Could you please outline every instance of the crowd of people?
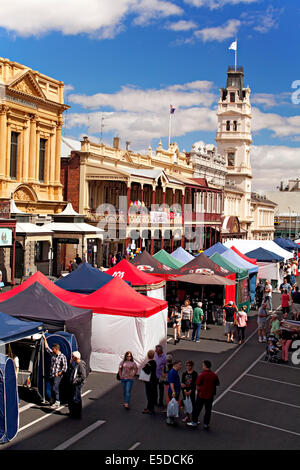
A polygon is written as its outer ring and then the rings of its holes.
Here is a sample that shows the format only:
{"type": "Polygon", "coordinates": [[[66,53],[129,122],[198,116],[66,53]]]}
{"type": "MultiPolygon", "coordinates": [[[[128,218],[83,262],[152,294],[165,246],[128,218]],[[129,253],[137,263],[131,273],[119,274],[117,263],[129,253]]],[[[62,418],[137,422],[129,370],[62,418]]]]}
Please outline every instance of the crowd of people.
{"type": "MultiPolygon", "coordinates": [[[[147,356],[147,361],[140,371],[139,377],[145,384],[146,406],[142,413],[151,415],[155,414],[156,407],[161,409],[168,404],[166,410],[164,410],[167,414],[166,423],[170,425],[177,422],[177,415],[172,415],[170,411],[172,403],[175,399],[178,409],[182,408],[184,412],[183,422],[192,427],[197,427],[200,423],[198,419],[203,407],[205,408],[203,424],[204,429],[209,430],[213,400],[216,393],[216,388],[220,384],[218,376],[211,369],[211,362],[205,359],[202,364],[202,372],[198,374],[194,367],[194,362],[191,360],[186,361],[185,368],[180,378],[180,372],[182,368],[182,361],[174,359],[171,354],[165,354],[161,345],[157,345],[154,350],[149,350],[147,356]]],[[[134,381],[138,373],[138,368],[132,353],[128,351],[119,365],[117,379],[121,381],[124,401],[123,406],[127,411],[130,407],[131,393],[134,381]]]]}

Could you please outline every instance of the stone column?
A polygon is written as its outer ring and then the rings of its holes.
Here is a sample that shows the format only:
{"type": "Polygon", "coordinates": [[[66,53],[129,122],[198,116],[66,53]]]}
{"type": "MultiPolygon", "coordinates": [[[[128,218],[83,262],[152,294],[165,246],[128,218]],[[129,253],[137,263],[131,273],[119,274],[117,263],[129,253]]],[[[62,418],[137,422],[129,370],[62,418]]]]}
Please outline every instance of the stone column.
{"type": "Polygon", "coordinates": [[[28,177],[29,181],[33,182],[35,179],[35,169],[37,165],[36,162],[36,116],[31,114],[30,119],[30,133],[29,154],[29,173],[28,177]]]}
{"type": "Polygon", "coordinates": [[[29,149],[30,137],[30,133],[29,120],[28,122],[29,117],[25,115],[25,120],[23,128],[23,150],[22,167],[23,165],[22,172],[22,181],[26,182],[28,181],[29,167],[29,149]]]}
{"type": "MultiPolygon", "coordinates": [[[[11,146],[11,124],[8,120],[7,124],[6,135],[6,141],[7,143],[6,148],[6,152],[5,171],[5,177],[9,178],[10,180],[10,166],[11,146]]],[[[7,116],[8,117],[9,117],[8,113],[7,116]]]]}
{"type": "Polygon", "coordinates": [[[7,112],[9,108],[7,106],[3,105],[0,108],[0,178],[3,178],[5,175],[6,149],[7,143],[7,112]]]}
{"type": "Polygon", "coordinates": [[[61,159],[61,135],[62,121],[59,121],[56,128],[56,144],[55,163],[55,184],[60,184],[60,179],[61,159]]]}
{"type": "Polygon", "coordinates": [[[35,173],[35,181],[38,182],[39,180],[39,162],[40,144],[40,134],[39,123],[37,120],[36,127],[36,157],[35,170],[34,175],[35,173]]]}

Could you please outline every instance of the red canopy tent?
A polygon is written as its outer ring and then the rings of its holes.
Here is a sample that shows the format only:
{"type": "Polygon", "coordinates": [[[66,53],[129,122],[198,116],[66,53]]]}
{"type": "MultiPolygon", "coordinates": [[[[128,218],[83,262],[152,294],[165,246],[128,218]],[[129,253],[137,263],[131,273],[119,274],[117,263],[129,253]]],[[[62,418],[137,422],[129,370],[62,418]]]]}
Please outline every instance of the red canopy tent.
{"type": "Polygon", "coordinates": [[[165,281],[161,277],[155,276],[146,272],[142,271],[128,261],[124,259],[117,264],[113,267],[104,272],[112,276],[120,278],[131,283],[131,286],[137,291],[142,292],[151,297],[163,299],[164,297],[164,291],[165,281]]]}
{"type": "Polygon", "coordinates": [[[251,258],[250,258],[244,254],[239,251],[238,249],[233,246],[232,245],[231,249],[242,258],[247,261],[253,264],[257,265],[257,259],[251,258]]]}
{"type": "Polygon", "coordinates": [[[120,278],[116,277],[97,291],[81,299],[76,306],[88,306],[94,313],[92,327],[92,345],[91,366],[92,370],[106,372],[117,372],[120,363],[126,351],[131,351],[138,366],[142,365],[147,357],[147,352],[158,344],[166,348],[167,328],[167,302],[141,295],[120,278]]]}
{"type": "Polygon", "coordinates": [[[76,304],[80,299],[85,297],[85,295],[71,292],[65,290],[56,285],[51,281],[43,274],[39,270],[31,276],[21,284],[6,292],[0,294],[0,302],[7,300],[13,297],[19,293],[25,290],[30,286],[36,282],[40,284],[57,297],[61,300],[65,302],[76,306],[76,304]]]}

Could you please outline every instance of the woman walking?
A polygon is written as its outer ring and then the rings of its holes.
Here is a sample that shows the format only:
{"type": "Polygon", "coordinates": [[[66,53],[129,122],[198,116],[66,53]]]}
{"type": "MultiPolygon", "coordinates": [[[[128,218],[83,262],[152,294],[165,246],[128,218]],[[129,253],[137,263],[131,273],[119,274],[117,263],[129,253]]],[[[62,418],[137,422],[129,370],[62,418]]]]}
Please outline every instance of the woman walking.
{"type": "Polygon", "coordinates": [[[191,322],[193,314],[193,309],[190,304],[190,303],[189,299],[185,300],[184,304],[181,308],[182,318],[182,324],[181,328],[183,333],[182,338],[186,338],[189,339],[189,332],[191,324],[191,322]]]}
{"type": "Polygon", "coordinates": [[[172,312],[170,319],[173,323],[174,337],[174,345],[180,341],[181,331],[182,313],[180,312],[178,312],[177,306],[174,306],[172,312]]]}
{"type": "MultiPolygon", "coordinates": [[[[183,396],[183,400],[190,398],[192,405],[192,409],[195,405],[196,391],[196,382],[198,374],[194,369],[194,363],[192,360],[188,360],[185,365],[187,369],[183,372],[182,377],[181,384],[183,396]]],[[[192,410],[190,413],[186,412],[186,417],[181,421],[186,422],[191,421],[192,410]]]]}
{"type": "Polygon", "coordinates": [[[123,388],[124,404],[123,403],[124,408],[128,410],[131,396],[131,391],[133,384],[133,380],[138,371],[138,367],[134,361],[132,353],[129,351],[126,352],[123,360],[119,366],[119,374],[123,388]]]}
{"type": "Polygon", "coordinates": [[[243,343],[245,339],[245,331],[247,324],[248,319],[247,314],[247,307],[246,305],[242,306],[242,307],[241,311],[238,311],[236,319],[236,322],[238,334],[238,343],[239,345],[243,343]]]}
{"type": "Polygon", "coordinates": [[[147,407],[143,410],[143,414],[154,414],[154,407],[156,400],[157,385],[156,370],[156,361],[154,360],[155,352],[154,350],[150,350],[147,354],[148,360],[147,364],[143,367],[143,371],[150,376],[150,380],[145,382],[145,388],[147,400],[147,407]]]}

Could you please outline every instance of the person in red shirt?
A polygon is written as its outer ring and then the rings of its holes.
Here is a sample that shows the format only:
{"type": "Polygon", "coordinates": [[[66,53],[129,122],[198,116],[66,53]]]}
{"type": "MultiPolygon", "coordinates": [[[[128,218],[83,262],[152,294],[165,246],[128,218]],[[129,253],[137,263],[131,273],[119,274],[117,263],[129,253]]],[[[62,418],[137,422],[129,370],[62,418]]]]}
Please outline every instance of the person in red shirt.
{"type": "Polygon", "coordinates": [[[204,405],[205,408],[204,423],[204,429],[208,431],[211,415],[212,407],[214,396],[216,393],[216,388],[220,383],[217,374],[211,371],[211,363],[209,360],[205,360],[202,365],[203,369],[202,373],[198,377],[196,381],[197,398],[195,404],[193,408],[192,417],[192,422],[186,424],[190,426],[195,427],[199,424],[198,419],[200,413],[204,405]]]}
{"type": "Polygon", "coordinates": [[[281,304],[282,310],[284,317],[285,319],[289,313],[289,306],[290,296],[287,291],[288,290],[284,289],[282,294],[281,297],[281,304]]]}

